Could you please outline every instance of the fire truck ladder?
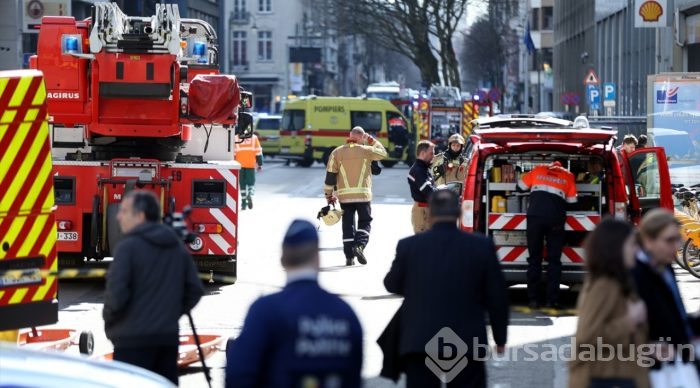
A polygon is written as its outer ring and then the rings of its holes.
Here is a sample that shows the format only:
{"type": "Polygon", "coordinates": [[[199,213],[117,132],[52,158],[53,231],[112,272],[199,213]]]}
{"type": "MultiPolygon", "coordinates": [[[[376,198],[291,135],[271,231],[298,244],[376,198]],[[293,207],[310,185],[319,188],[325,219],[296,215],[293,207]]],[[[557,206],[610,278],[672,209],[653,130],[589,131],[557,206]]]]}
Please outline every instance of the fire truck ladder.
{"type": "Polygon", "coordinates": [[[156,4],[156,15],[149,17],[130,17],[124,14],[115,3],[107,3],[99,2],[94,4],[92,19],[93,23],[89,36],[90,52],[94,54],[99,53],[104,49],[108,52],[128,52],[134,50],[151,53],[169,53],[173,55],[178,55],[181,49],[180,42],[180,18],[178,6],[173,4],[156,4]]]}

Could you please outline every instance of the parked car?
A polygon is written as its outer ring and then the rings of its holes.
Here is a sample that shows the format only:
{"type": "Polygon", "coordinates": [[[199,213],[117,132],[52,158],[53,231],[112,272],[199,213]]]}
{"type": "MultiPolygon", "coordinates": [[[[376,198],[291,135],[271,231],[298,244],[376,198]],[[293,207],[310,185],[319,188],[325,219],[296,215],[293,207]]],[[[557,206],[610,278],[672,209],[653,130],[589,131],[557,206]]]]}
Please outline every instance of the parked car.
{"type": "Polygon", "coordinates": [[[275,156],[279,154],[280,150],[280,129],[282,116],[274,115],[260,114],[257,118],[254,124],[254,130],[260,141],[265,156],[275,156]]]}
{"type": "Polygon", "coordinates": [[[141,368],[120,362],[114,361],[100,361],[92,360],[82,356],[69,355],[62,353],[21,349],[15,345],[7,343],[0,343],[0,387],[31,387],[35,388],[50,387],[90,388],[129,387],[149,388],[154,387],[175,387],[170,381],[159,375],[141,368]]]}

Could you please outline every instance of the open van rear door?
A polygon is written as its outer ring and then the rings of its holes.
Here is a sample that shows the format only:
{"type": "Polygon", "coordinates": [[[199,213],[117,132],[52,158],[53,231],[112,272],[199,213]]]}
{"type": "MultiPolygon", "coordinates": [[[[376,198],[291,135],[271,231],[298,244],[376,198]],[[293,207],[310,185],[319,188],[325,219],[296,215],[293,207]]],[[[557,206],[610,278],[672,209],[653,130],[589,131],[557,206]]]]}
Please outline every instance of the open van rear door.
{"type": "Polygon", "coordinates": [[[629,154],[622,152],[623,166],[625,170],[625,178],[629,193],[632,220],[636,223],[645,212],[651,209],[659,207],[673,210],[673,201],[671,189],[670,174],[664,149],[660,147],[651,147],[637,150],[629,154]]]}
{"type": "Polygon", "coordinates": [[[574,129],[570,128],[562,129],[544,129],[500,128],[498,129],[483,129],[475,130],[475,134],[479,136],[483,142],[494,143],[503,146],[515,143],[546,143],[553,142],[582,144],[584,146],[589,146],[599,144],[608,144],[613,137],[617,135],[617,131],[613,130],[593,129],[574,129]]]}

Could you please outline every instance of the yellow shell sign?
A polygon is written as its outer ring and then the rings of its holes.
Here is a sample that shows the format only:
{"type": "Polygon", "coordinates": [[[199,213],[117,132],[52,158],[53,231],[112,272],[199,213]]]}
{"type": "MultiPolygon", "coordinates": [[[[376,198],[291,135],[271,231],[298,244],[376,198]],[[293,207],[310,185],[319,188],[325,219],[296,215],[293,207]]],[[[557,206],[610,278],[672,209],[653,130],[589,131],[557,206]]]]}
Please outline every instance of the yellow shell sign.
{"type": "Polygon", "coordinates": [[[645,22],[651,22],[649,21],[657,22],[663,13],[663,9],[661,5],[656,1],[645,1],[639,9],[639,14],[645,22]]]}
{"type": "Polygon", "coordinates": [[[666,27],[668,22],[667,7],[667,0],[635,0],[635,27],[641,28],[650,27],[655,28],[662,27],[666,27]]]}

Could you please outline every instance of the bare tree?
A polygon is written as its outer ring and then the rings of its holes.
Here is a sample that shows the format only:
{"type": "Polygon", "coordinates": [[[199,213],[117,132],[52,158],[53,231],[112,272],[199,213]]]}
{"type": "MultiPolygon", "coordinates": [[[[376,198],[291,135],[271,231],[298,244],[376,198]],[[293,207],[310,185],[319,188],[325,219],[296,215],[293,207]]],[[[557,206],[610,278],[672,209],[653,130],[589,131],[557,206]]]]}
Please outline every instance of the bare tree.
{"type": "Polygon", "coordinates": [[[462,64],[464,71],[468,75],[471,86],[476,86],[477,81],[489,81],[493,85],[501,87],[502,73],[503,66],[505,61],[503,40],[498,32],[497,26],[487,17],[482,17],[473,24],[471,26],[463,41],[462,64]]]}
{"type": "Polygon", "coordinates": [[[468,3],[485,0],[337,0],[333,3],[337,29],[342,33],[363,35],[369,44],[375,44],[407,56],[420,70],[424,85],[441,84],[438,68],[442,64],[442,78],[445,84],[460,86],[459,66],[454,49],[453,40],[458,23],[465,13],[468,3]]]}
{"type": "Polygon", "coordinates": [[[439,43],[438,51],[442,65],[442,75],[445,83],[452,86],[461,86],[459,70],[459,65],[454,48],[453,40],[459,22],[465,14],[467,6],[470,0],[426,0],[430,5],[432,13],[431,28],[430,33],[438,39],[439,43]]]}

